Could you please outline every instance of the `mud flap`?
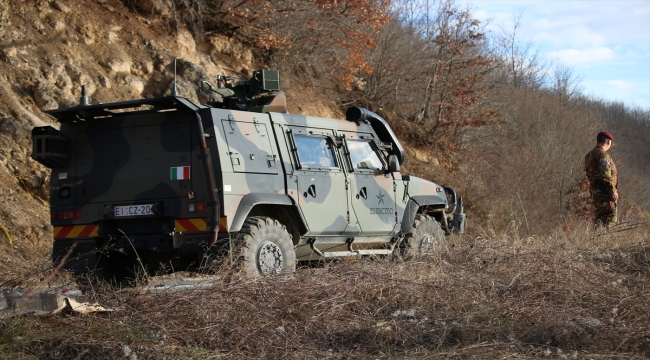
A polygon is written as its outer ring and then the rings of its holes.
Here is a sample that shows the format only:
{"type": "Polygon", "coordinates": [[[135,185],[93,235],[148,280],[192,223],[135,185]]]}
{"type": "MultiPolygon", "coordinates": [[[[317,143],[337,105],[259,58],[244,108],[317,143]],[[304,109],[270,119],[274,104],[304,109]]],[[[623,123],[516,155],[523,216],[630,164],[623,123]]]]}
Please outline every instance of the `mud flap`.
{"type": "Polygon", "coordinates": [[[462,198],[458,198],[458,202],[453,215],[452,226],[454,232],[460,234],[465,233],[466,219],[466,213],[465,215],[462,202],[462,198]]]}

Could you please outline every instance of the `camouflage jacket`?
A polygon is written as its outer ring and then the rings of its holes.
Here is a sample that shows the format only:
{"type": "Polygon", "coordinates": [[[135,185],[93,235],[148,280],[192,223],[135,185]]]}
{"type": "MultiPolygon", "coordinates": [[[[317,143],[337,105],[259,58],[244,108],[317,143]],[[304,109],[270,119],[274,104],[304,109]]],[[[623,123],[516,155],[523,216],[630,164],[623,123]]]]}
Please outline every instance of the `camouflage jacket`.
{"type": "Polygon", "coordinates": [[[617,170],[615,165],[608,153],[602,148],[597,146],[585,156],[585,168],[586,174],[591,186],[592,193],[599,193],[605,196],[613,196],[613,195],[617,188],[617,170]]]}

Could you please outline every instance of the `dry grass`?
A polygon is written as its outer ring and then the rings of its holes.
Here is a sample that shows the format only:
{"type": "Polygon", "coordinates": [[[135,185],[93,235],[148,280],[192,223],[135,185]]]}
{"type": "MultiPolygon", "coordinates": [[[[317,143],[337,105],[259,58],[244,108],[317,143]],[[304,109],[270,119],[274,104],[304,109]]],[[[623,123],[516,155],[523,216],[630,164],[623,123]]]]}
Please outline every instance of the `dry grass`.
{"type": "Polygon", "coordinates": [[[210,289],[144,294],[135,289],[122,290],[100,289],[91,295],[104,305],[121,309],[111,314],[83,316],[72,314],[41,317],[23,316],[0,321],[0,356],[11,358],[103,359],[125,357],[124,345],[136,353],[138,359],[279,358],[521,358],[536,357],[573,358],[648,358],[650,350],[650,231],[647,227],[599,235],[592,232],[587,224],[580,224],[569,231],[558,231],[549,236],[521,238],[515,228],[499,234],[486,231],[481,237],[451,237],[448,249],[439,255],[405,261],[398,258],[345,260],[326,263],[321,267],[300,269],[295,277],[251,280],[234,278],[218,282],[210,289]]]}

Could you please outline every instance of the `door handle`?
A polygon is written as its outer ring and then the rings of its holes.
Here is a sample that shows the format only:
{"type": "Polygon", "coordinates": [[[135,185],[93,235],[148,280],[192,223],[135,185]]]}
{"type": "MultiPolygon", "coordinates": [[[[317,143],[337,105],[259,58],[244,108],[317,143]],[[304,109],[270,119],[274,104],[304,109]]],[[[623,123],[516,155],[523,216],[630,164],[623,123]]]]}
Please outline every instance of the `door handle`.
{"type": "Polygon", "coordinates": [[[306,199],[308,195],[313,196],[311,197],[316,198],[317,194],[316,193],[315,184],[314,186],[313,184],[308,187],[307,192],[306,191],[303,195],[306,199]]]}
{"type": "Polygon", "coordinates": [[[362,187],[360,190],[358,196],[357,194],[357,199],[358,199],[360,195],[364,200],[367,200],[367,191],[366,187],[362,187]]]}

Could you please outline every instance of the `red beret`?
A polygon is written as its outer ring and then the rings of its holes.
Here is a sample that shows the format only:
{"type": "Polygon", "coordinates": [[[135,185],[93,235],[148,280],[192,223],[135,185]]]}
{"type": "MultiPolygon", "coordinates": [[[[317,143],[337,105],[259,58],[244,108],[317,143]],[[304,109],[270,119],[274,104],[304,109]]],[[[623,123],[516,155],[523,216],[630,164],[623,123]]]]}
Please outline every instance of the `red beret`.
{"type": "Polygon", "coordinates": [[[601,135],[611,140],[613,140],[613,138],[612,134],[606,131],[602,131],[598,133],[598,136],[602,136],[601,135]]]}

